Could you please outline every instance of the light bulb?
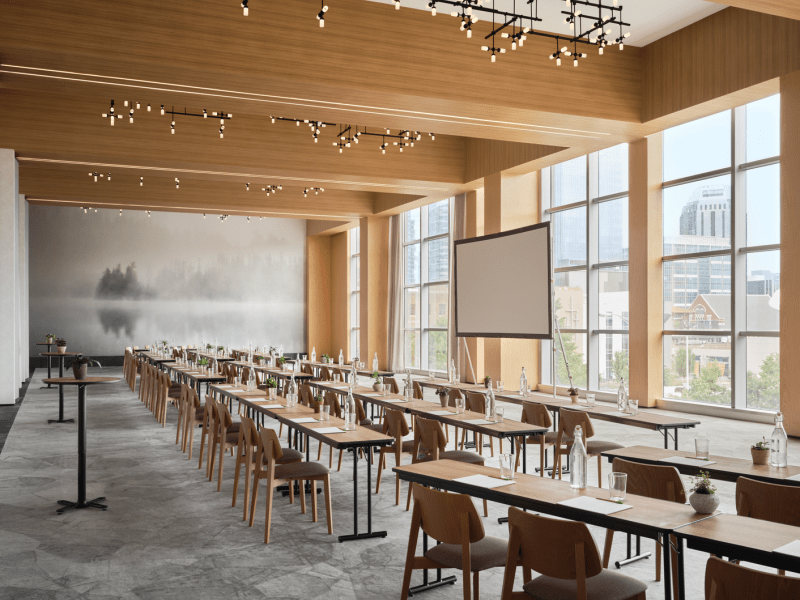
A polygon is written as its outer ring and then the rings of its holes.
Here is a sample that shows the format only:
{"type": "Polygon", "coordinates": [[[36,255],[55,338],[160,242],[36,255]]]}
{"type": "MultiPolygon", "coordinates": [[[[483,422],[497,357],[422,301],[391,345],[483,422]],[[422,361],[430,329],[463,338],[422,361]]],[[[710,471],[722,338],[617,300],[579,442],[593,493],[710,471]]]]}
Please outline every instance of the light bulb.
{"type": "Polygon", "coordinates": [[[122,209],[119,210],[119,214],[121,217],[122,213],[122,209]]]}
{"type": "Polygon", "coordinates": [[[316,143],[318,142],[318,138],[316,137],[314,137],[314,142],[316,143]]]}
{"type": "Polygon", "coordinates": [[[107,177],[107,180],[110,181],[111,179],[111,174],[109,173],[107,177]]]}
{"type": "Polygon", "coordinates": [[[138,101],[136,104],[136,108],[137,110],[140,109],[140,104],[138,101]]]}
{"type": "Polygon", "coordinates": [[[84,208],[84,213],[86,214],[88,212],[87,209],[84,208]]]}
{"type": "Polygon", "coordinates": [[[339,153],[342,153],[343,151],[341,147],[339,149],[339,153]]]}
{"type": "Polygon", "coordinates": [[[124,106],[127,107],[129,103],[127,102],[129,101],[124,101],[124,106]]]}
{"type": "Polygon", "coordinates": [[[249,15],[249,9],[246,5],[243,9],[243,14],[245,17],[249,15]]]}
{"type": "Polygon", "coordinates": [[[113,126],[114,126],[114,117],[112,114],[110,120],[110,125],[113,126]]]}
{"type": "Polygon", "coordinates": [[[599,54],[602,55],[603,55],[604,51],[602,45],[599,49],[599,54]]]}
{"type": "Polygon", "coordinates": [[[206,218],[206,214],[203,214],[203,218],[205,219],[206,218]]]}
{"type": "Polygon", "coordinates": [[[273,117],[269,117],[271,118],[271,122],[274,124],[275,122],[275,118],[273,117]]]}
{"type": "Polygon", "coordinates": [[[559,58],[561,57],[557,58],[556,62],[557,66],[560,66],[561,64],[561,58],[559,58]]]}
{"type": "Polygon", "coordinates": [[[577,67],[578,65],[578,61],[576,57],[574,60],[574,67],[577,67]]]}
{"type": "Polygon", "coordinates": [[[436,16],[436,8],[434,7],[432,7],[431,12],[432,16],[436,16]]]}
{"type": "Polygon", "coordinates": [[[324,18],[320,18],[319,21],[321,29],[322,28],[324,28],[324,18]]]}
{"type": "Polygon", "coordinates": [[[468,29],[467,32],[467,38],[471,38],[472,37],[472,33],[471,29],[468,29]]]}
{"type": "Polygon", "coordinates": [[[164,105],[161,105],[161,115],[163,116],[165,113],[164,105]]]}
{"type": "Polygon", "coordinates": [[[395,9],[398,10],[400,9],[400,0],[395,0],[395,9]]]}
{"type": "Polygon", "coordinates": [[[512,42],[511,48],[512,50],[516,50],[517,44],[515,40],[514,42],[512,42]]]}
{"type": "Polygon", "coordinates": [[[140,177],[140,187],[143,186],[143,177],[140,177]]]}
{"type": "Polygon", "coordinates": [[[151,106],[149,103],[147,106],[147,112],[151,112],[151,106]]]}
{"type": "Polygon", "coordinates": [[[619,49],[622,50],[624,49],[624,43],[621,42],[619,45],[619,49]]]}
{"type": "Polygon", "coordinates": [[[496,57],[494,53],[491,56],[491,62],[496,62],[496,57]]]}
{"type": "Polygon", "coordinates": [[[246,191],[249,191],[249,183],[246,183],[246,191]]]}
{"type": "Polygon", "coordinates": [[[525,36],[522,36],[519,41],[519,47],[523,47],[524,43],[525,36]]]}

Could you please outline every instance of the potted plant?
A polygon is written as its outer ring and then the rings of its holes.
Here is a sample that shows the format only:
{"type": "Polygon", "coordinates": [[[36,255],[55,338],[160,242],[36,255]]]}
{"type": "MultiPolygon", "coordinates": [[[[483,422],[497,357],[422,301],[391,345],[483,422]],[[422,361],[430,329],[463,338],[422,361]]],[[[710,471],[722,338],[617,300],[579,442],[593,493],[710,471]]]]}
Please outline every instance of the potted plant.
{"type": "Polygon", "coordinates": [[[314,413],[317,414],[321,413],[321,409],[324,403],[323,397],[320,395],[313,397],[312,403],[314,409],[314,413]]]}
{"type": "Polygon", "coordinates": [[[272,400],[276,397],[277,391],[277,380],[273,377],[269,377],[266,381],[266,385],[269,396],[272,400]]]}
{"type": "Polygon", "coordinates": [[[485,388],[488,389],[490,388],[492,384],[492,380],[490,376],[486,375],[483,380],[485,388]]]}
{"type": "Polygon", "coordinates": [[[440,403],[443,408],[445,408],[448,406],[449,398],[449,392],[448,388],[440,387],[435,390],[435,394],[439,397],[440,403]]]}
{"type": "Polygon", "coordinates": [[[576,388],[572,387],[568,389],[572,405],[573,404],[577,404],[578,402],[579,394],[579,390],[576,388]]]}
{"type": "Polygon", "coordinates": [[[205,372],[209,364],[209,362],[207,358],[200,358],[196,363],[198,367],[200,367],[201,372],[205,372]]]}
{"type": "Polygon", "coordinates": [[[46,335],[46,342],[51,344],[55,343],[55,335],[50,333],[49,333],[47,334],[46,335]]]}
{"type": "Polygon", "coordinates": [[[286,362],[286,359],[283,357],[278,357],[276,361],[278,368],[283,369],[286,362]]]}
{"type": "Polygon", "coordinates": [[[67,343],[64,339],[60,338],[59,337],[56,341],[57,351],[58,354],[65,354],[67,347],[67,343]]]}
{"type": "Polygon", "coordinates": [[[711,483],[708,472],[700,470],[698,476],[693,478],[693,485],[689,499],[691,505],[698,514],[711,514],[716,510],[720,503],[719,498],[715,495],[716,490],[715,486],[711,483]]]}
{"type": "Polygon", "coordinates": [[[223,352],[224,350],[224,346],[217,346],[217,351],[219,352],[223,352]]]}
{"type": "Polygon", "coordinates": [[[209,343],[209,344],[206,345],[206,349],[208,353],[209,352],[213,349],[213,345],[209,343]]]}
{"type": "Polygon", "coordinates": [[[754,465],[766,465],[769,463],[770,453],[771,452],[770,443],[766,441],[766,438],[762,438],[762,441],[756,443],[755,445],[751,446],[751,454],[754,465]]]}
{"type": "Polygon", "coordinates": [[[101,367],[101,364],[97,360],[86,357],[79,357],[72,362],[69,366],[72,368],[75,380],[82,380],[86,378],[89,366],[94,366],[101,367]]]}
{"type": "Polygon", "coordinates": [[[328,364],[331,362],[331,358],[328,354],[324,354],[323,353],[322,358],[323,363],[328,364]]]}
{"type": "Polygon", "coordinates": [[[372,373],[371,377],[374,381],[373,382],[373,390],[379,393],[382,393],[384,389],[384,385],[382,381],[381,377],[377,371],[372,373]]]}

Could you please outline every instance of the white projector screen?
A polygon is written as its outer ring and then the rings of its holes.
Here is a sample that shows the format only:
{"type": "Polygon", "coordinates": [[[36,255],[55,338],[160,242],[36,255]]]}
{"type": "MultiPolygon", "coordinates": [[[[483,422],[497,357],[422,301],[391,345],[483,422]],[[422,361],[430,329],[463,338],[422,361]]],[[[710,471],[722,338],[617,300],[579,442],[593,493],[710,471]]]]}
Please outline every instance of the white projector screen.
{"type": "Polygon", "coordinates": [[[455,326],[457,337],[516,338],[552,339],[552,303],[550,263],[550,222],[500,233],[456,241],[454,247],[455,301],[455,326]]]}

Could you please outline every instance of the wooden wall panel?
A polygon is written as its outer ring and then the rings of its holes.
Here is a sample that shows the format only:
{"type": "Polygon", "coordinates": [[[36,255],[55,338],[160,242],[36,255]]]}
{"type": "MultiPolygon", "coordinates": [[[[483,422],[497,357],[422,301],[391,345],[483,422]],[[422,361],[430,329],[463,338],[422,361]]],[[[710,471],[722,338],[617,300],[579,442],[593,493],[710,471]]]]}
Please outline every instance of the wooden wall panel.
{"type": "Polygon", "coordinates": [[[322,353],[332,353],[331,339],[331,274],[331,236],[307,236],[306,293],[306,326],[307,336],[306,351],[310,356],[312,348],[316,348],[317,357],[321,357],[322,353]]]}
{"type": "Polygon", "coordinates": [[[373,355],[377,352],[379,363],[382,369],[386,368],[388,353],[388,305],[387,292],[389,276],[389,217],[368,217],[360,219],[360,266],[361,270],[360,289],[360,359],[368,365],[372,364],[373,355]]]}
{"type": "MultiPolygon", "coordinates": [[[[348,248],[348,231],[330,237],[331,251],[330,310],[331,314],[331,350],[330,355],[336,359],[340,349],[349,354],[349,271],[348,248]]],[[[318,352],[318,359],[322,354],[318,352]]]]}
{"type": "Polygon", "coordinates": [[[752,11],[760,12],[791,19],[800,19],[800,0],[709,0],[709,1],[752,11]]]}
{"type": "Polygon", "coordinates": [[[566,149],[564,147],[550,146],[493,140],[468,138],[466,142],[465,167],[464,182],[471,182],[493,173],[497,173],[553,154],[566,149]]]}
{"type": "Polygon", "coordinates": [[[800,22],[730,7],[648,45],[643,50],[644,67],[642,120],[645,122],[734,93],[800,69],[800,22]]]}

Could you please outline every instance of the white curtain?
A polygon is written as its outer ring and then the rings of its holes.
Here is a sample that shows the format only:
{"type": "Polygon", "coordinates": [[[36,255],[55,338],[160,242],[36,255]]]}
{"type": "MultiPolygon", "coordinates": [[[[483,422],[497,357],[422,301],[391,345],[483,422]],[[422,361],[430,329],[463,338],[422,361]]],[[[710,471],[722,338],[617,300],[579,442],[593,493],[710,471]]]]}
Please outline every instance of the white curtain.
{"type": "Polygon", "coordinates": [[[454,242],[458,240],[464,239],[465,233],[466,199],[466,194],[462,194],[455,197],[453,204],[451,223],[450,264],[450,274],[449,278],[450,284],[450,313],[448,321],[448,356],[450,361],[455,360],[462,382],[465,378],[465,369],[461,367],[461,355],[460,353],[461,345],[455,335],[455,292],[453,264],[454,264],[454,242]]]}
{"type": "Polygon", "coordinates": [[[389,322],[387,367],[391,371],[400,372],[405,369],[403,346],[403,330],[402,326],[403,312],[403,298],[401,221],[402,215],[395,215],[390,218],[389,231],[389,266],[388,305],[388,318],[389,322]]]}

